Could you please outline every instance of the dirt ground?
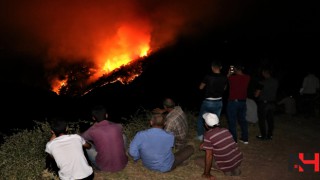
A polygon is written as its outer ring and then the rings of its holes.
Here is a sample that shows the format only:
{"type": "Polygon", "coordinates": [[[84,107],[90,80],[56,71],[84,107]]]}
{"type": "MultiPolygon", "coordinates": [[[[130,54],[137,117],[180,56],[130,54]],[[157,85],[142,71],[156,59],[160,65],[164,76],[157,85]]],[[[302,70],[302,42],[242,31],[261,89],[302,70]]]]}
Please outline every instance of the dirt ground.
{"type": "MultiPolygon", "coordinates": [[[[307,119],[299,117],[293,117],[283,114],[275,116],[275,128],[273,140],[269,141],[259,141],[255,136],[259,134],[258,124],[249,124],[249,144],[245,145],[241,143],[238,144],[244,155],[244,159],[241,166],[242,173],[240,176],[228,177],[219,171],[210,171],[218,180],[243,180],[241,179],[250,180],[311,180],[320,179],[320,173],[312,173],[308,172],[300,173],[295,169],[290,171],[290,166],[294,166],[290,162],[290,155],[296,155],[300,152],[305,153],[320,153],[320,117],[307,119]]],[[[188,164],[177,168],[173,171],[168,173],[162,173],[152,172],[143,167],[140,162],[135,164],[130,160],[128,165],[123,171],[116,173],[109,173],[95,172],[95,179],[99,180],[110,179],[182,179],[201,179],[201,174],[203,173],[203,169],[194,164],[193,158],[194,159],[199,156],[204,155],[203,151],[198,150],[199,142],[193,139],[195,136],[195,132],[190,132],[190,144],[193,144],[196,148],[196,153],[188,160],[188,164]]],[[[226,122],[225,117],[221,117],[221,125],[226,127],[226,122]]],[[[240,129],[238,129],[238,133],[240,133],[240,129]]]]}

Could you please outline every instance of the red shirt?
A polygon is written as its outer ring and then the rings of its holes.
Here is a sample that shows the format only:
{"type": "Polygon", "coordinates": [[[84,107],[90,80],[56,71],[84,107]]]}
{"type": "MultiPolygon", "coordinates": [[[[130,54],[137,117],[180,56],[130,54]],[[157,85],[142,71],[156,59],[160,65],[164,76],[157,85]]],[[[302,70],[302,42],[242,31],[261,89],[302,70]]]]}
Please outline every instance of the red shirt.
{"type": "Polygon", "coordinates": [[[243,75],[235,74],[237,75],[233,75],[229,76],[229,100],[234,100],[236,99],[241,100],[245,100],[247,97],[247,91],[250,79],[250,77],[249,75],[241,74],[243,75]]]}
{"type": "Polygon", "coordinates": [[[110,122],[104,119],[103,121],[96,123],[92,126],[85,132],[81,135],[84,139],[89,141],[93,141],[97,152],[96,161],[97,165],[102,171],[113,172],[119,171],[123,169],[126,165],[128,161],[128,158],[125,151],[122,128],[123,125],[110,122]]]}

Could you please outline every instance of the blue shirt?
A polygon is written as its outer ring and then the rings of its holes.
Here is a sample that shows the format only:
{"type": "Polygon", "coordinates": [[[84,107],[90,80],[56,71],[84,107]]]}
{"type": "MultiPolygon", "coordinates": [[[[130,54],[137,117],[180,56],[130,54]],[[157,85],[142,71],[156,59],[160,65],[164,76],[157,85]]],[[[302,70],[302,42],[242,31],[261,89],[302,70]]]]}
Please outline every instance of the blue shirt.
{"type": "Polygon", "coordinates": [[[174,135],[159,128],[151,128],[146,130],[138,132],[133,139],[130,144],[129,150],[129,154],[133,157],[134,161],[141,159],[144,166],[151,170],[159,171],[164,172],[170,171],[175,159],[173,154],[172,149],[174,145],[174,135]]]}

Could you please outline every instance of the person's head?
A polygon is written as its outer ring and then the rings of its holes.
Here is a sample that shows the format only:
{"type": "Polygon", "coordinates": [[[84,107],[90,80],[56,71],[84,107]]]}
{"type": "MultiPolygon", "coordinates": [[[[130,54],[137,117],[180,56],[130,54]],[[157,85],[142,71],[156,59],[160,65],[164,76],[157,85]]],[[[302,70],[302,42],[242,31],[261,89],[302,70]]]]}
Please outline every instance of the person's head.
{"type": "Polygon", "coordinates": [[[214,126],[219,126],[219,119],[216,114],[210,113],[204,113],[202,117],[203,117],[205,121],[205,125],[209,128],[216,127],[214,126]]]}
{"type": "Polygon", "coordinates": [[[101,120],[106,120],[108,116],[106,108],[102,105],[96,105],[98,106],[94,106],[91,110],[91,112],[93,120],[97,121],[98,122],[103,121],[101,120]]]}
{"type": "Polygon", "coordinates": [[[215,60],[211,62],[211,68],[214,73],[220,73],[221,69],[222,69],[222,65],[220,61],[219,60],[215,60]]]}
{"type": "Polygon", "coordinates": [[[261,73],[263,77],[263,78],[267,78],[271,77],[273,72],[271,67],[267,66],[263,67],[262,66],[261,73]]]}
{"type": "Polygon", "coordinates": [[[234,68],[235,73],[238,74],[243,72],[244,68],[243,64],[238,62],[239,63],[235,63],[234,68]]]}
{"type": "Polygon", "coordinates": [[[64,118],[60,117],[53,117],[49,119],[50,123],[50,127],[52,131],[57,137],[62,134],[66,134],[67,132],[67,128],[68,124],[64,118]]]}
{"type": "Polygon", "coordinates": [[[152,127],[163,128],[165,123],[165,119],[164,115],[160,114],[152,114],[150,122],[150,124],[152,127]]]}
{"type": "Polygon", "coordinates": [[[166,111],[169,111],[175,107],[175,102],[170,98],[165,98],[165,100],[163,102],[163,106],[166,111]]]}

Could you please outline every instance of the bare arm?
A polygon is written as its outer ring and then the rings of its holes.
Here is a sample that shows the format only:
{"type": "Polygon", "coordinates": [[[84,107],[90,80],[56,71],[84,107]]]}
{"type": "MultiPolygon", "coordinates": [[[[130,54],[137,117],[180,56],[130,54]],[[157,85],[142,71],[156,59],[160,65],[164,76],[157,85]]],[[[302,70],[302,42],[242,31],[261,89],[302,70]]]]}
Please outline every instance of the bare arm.
{"type": "Polygon", "coordinates": [[[90,149],[91,148],[91,144],[87,142],[84,144],[83,143],[83,147],[86,149],[90,149]]]}
{"type": "Polygon", "coordinates": [[[201,83],[199,87],[200,90],[205,89],[203,88],[207,85],[205,83],[201,83]]]}
{"type": "Polygon", "coordinates": [[[205,165],[204,172],[202,176],[203,178],[207,178],[214,179],[214,175],[213,177],[210,173],[212,165],[213,155],[213,154],[212,150],[205,150],[205,165]]]}
{"type": "Polygon", "coordinates": [[[55,133],[51,130],[52,137],[51,135],[50,141],[51,141],[56,138],[56,137],[55,133]]]}

